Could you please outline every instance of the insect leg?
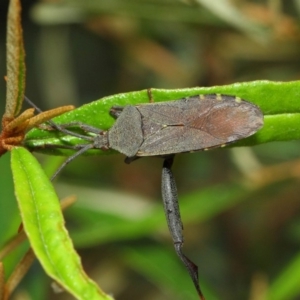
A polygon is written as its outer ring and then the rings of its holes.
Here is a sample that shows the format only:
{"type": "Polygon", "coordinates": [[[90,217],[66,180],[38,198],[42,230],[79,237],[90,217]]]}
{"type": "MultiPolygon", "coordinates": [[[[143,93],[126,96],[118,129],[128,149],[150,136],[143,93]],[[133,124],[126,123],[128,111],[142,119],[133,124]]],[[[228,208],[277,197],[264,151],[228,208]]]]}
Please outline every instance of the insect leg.
{"type": "Polygon", "coordinates": [[[86,133],[93,133],[97,135],[99,135],[105,131],[93,126],[83,123],[79,121],[74,121],[72,122],[58,125],[59,127],[59,130],[69,135],[81,138],[89,141],[93,141],[94,139],[94,137],[87,136],[82,134],[79,134],[68,129],[67,129],[64,131],[60,130],[62,128],[64,128],[77,127],[81,129],[86,133]]]}
{"type": "MultiPolygon", "coordinates": [[[[90,137],[76,133],[65,128],[69,127],[74,126],[76,125],[80,127],[81,124],[81,126],[86,125],[79,122],[73,122],[66,124],[57,124],[51,120],[48,120],[47,122],[50,126],[51,127],[63,133],[76,137],[81,138],[85,140],[91,141],[92,140],[91,137],[90,137]]],[[[31,101],[28,97],[24,96],[24,98],[28,104],[34,108],[37,112],[42,113],[42,110],[31,101]]]]}
{"type": "Polygon", "coordinates": [[[173,241],[176,252],[188,271],[196,289],[201,300],[205,299],[201,291],[198,281],[198,267],[182,253],[182,248],[184,240],[182,230],[183,232],[183,227],[180,215],[177,190],[175,180],[171,168],[173,163],[174,155],[165,159],[163,164],[162,175],[162,196],[164,205],[165,213],[168,225],[173,241]]]}
{"type": "Polygon", "coordinates": [[[152,88],[148,88],[147,90],[148,98],[149,96],[149,101],[150,103],[154,103],[152,92],[152,88]]]}
{"type": "Polygon", "coordinates": [[[122,112],[124,108],[124,106],[112,106],[110,109],[109,114],[110,112],[110,115],[116,119],[119,117],[122,112]]]}
{"type": "MultiPolygon", "coordinates": [[[[122,112],[124,108],[124,106],[112,106],[109,111],[110,115],[116,119],[119,117],[122,112]]],[[[154,100],[153,100],[151,88],[149,88],[148,90],[147,88],[147,93],[149,98],[149,102],[152,103],[154,103],[154,100]]]]}
{"type": "MultiPolygon", "coordinates": [[[[63,148],[68,149],[79,150],[75,154],[69,157],[56,171],[51,177],[51,181],[55,180],[54,179],[63,168],[78,156],[82,154],[90,149],[94,148],[95,137],[88,136],[74,132],[65,128],[76,126],[80,128],[84,131],[88,133],[93,133],[97,135],[101,135],[104,131],[94,127],[77,121],[64,124],[57,124],[51,120],[46,122],[53,128],[63,133],[86,140],[92,142],[92,143],[86,145],[84,144],[79,144],[74,146],[62,145],[53,145],[49,144],[44,146],[50,147],[63,148]]],[[[42,110],[34,104],[31,100],[24,96],[25,100],[34,108],[40,113],[42,113],[42,110]]]]}
{"type": "MultiPolygon", "coordinates": [[[[86,140],[91,141],[95,140],[93,139],[95,138],[91,137],[71,131],[72,130],[66,129],[68,128],[77,126],[78,127],[87,133],[92,133],[99,134],[104,131],[100,129],[84,123],[77,121],[72,122],[63,124],[57,124],[51,120],[48,120],[47,123],[53,128],[63,133],[86,140]]],[[[33,103],[30,99],[25,96],[24,95],[24,99],[34,108],[40,113],[42,113],[42,110],[33,103]]]]}

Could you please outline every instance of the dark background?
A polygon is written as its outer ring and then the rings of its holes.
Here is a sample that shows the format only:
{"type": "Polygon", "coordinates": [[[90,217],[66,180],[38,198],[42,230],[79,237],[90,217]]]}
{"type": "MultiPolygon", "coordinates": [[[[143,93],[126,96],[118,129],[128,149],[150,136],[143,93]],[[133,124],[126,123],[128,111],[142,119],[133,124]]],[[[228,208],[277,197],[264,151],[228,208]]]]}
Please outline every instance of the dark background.
{"type": "MultiPolygon", "coordinates": [[[[22,15],[27,66],[26,95],[44,110],[67,104],[81,105],[109,95],[148,88],[176,88],[219,85],[263,79],[285,81],[298,80],[300,76],[299,9],[296,1],[236,1],[233,11],[213,9],[208,9],[194,1],[127,1],[95,0],[91,1],[70,1],[63,7],[57,6],[54,12],[39,4],[46,3],[60,3],[64,1],[22,1],[23,10],[22,15]]],[[[202,192],[216,191],[207,201],[216,201],[215,211],[204,213],[198,220],[186,210],[183,216],[185,235],[185,251],[199,266],[200,280],[209,299],[261,299],[269,284],[282,273],[287,265],[299,252],[300,238],[299,141],[284,143],[272,143],[251,148],[215,150],[203,153],[178,155],[173,168],[178,186],[180,201],[202,192]],[[228,194],[234,185],[247,187],[238,201],[219,207],[217,199],[224,197],[224,189],[218,188],[228,186],[228,194]]],[[[67,225],[78,249],[86,270],[106,292],[113,294],[116,299],[196,299],[196,295],[185,271],[173,251],[166,225],[150,230],[140,226],[139,233],[114,231],[115,224],[127,218],[132,222],[160,205],[160,177],[162,160],[146,158],[125,166],[122,155],[79,158],[66,168],[55,183],[59,194],[63,196],[74,193],[78,195],[78,204],[66,212],[67,225]],[[82,223],[93,232],[99,230],[99,236],[92,237],[76,234],[82,223]],[[101,236],[103,228],[111,228],[109,239],[101,236]],[[164,267],[165,259],[170,259],[170,268],[164,267]],[[152,273],[151,266],[158,266],[152,273]]],[[[0,159],[2,188],[0,210],[3,241],[17,231],[19,221],[8,168],[9,153],[0,159]],[[11,220],[9,229],[4,220],[11,220]]],[[[67,293],[55,295],[50,287],[50,281],[36,263],[17,291],[14,299],[26,294],[31,299],[70,299],[67,293]]],[[[0,74],[5,75],[5,41],[7,1],[0,1],[0,74]]],[[[5,82],[0,80],[0,100],[4,109],[5,97],[5,82]]],[[[55,159],[38,155],[42,163],[47,166],[58,163],[55,159]]],[[[7,273],[12,267],[15,258],[7,263],[7,273]]]]}

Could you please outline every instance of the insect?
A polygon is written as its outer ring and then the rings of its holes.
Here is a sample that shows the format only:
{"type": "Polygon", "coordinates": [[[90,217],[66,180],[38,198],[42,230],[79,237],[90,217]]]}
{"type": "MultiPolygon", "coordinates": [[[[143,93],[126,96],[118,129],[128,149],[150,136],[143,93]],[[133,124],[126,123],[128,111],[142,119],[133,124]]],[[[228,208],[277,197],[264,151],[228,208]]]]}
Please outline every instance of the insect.
{"type": "Polygon", "coordinates": [[[121,106],[113,106],[110,110],[110,114],[116,118],[116,122],[110,129],[106,131],[84,124],[74,122],[56,127],[64,133],[79,137],[87,141],[87,144],[79,144],[75,146],[61,146],[78,150],[75,154],[69,157],[53,176],[53,178],[70,162],[76,157],[90,149],[100,149],[104,150],[113,149],[118,151],[126,156],[125,162],[129,163],[138,158],[149,156],[156,156],[164,158],[162,173],[162,195],[168,227],[171,234],[176,252],[188,271],[200,298],[205,299],[198,283],[198,267],[182,253],[183,240],[183,228],[179,208],[177,190],[175,180],[171,169],[175,154],[205,150],[224,146],[252,135],[263,126],[263,115],[260,109],[255,105],[237,97],[215,94],[198,95],[168,102],[153,103],[136,105],[121,106]],[[85,132],[94,136],[75,133],[67,129],[73,126],[78,126],[85,132]]]}

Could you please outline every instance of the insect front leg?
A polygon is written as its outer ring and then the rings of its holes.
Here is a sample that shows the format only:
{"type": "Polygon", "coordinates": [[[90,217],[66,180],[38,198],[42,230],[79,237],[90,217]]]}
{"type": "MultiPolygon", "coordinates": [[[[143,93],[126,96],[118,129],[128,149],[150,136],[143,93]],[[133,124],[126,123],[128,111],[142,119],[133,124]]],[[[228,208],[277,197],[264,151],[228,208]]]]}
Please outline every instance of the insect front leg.
{"type": "Polygon", "coordinates": [[[116,119],[118,118],[123,111],[124,107],[125,106],[112,106],[110,109],[109,114],[110,112],[110,115],[116,119]]]}
{"type": "MultiPolygon", "coordinates": [[[[124,106],[119,106],[115,105],[117,106],[112,106],[109,111],[110,115],[116,119],[118,118],[123,111],[124,110],[124,106]]],[[[152,94],[152,90],[150,87],[148,90],[147,88],[147,92],[149,100],[150,103],[154,103],[153,97],[152,94]]]]}
{"type": "Polygon", "coordinates": [[[162,175],[162,195],[164,206],[165,213],[168,225],[173,241],[176,253],[179,257],[187,269],[198,293],[199,297],[203,300],[205,299],[201,291],[198,281],[198,267],[182,253],[182,248],[184,240],[182,230],[183,232],[183,227],[180,215],[178,200],[177,188],[173,174],[171,170],[172,164],[173,164],[174,156],[172,156],[165,159],[163,164],[162,175]]]}

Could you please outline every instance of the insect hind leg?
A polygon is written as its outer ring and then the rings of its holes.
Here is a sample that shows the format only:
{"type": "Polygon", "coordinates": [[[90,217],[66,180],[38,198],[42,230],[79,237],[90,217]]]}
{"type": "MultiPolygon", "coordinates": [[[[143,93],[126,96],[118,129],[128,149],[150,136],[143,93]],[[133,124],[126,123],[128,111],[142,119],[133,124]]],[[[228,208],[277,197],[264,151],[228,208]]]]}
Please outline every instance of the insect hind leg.
{"type": "Polygon", "coordinates": [[[198,267],[182,252],[182,248],[184,240],[183,235],[183,227],[180,214],[178,199],[177,189],[174,177],[171,168],[173,163],[174,155],[166,157],[163,164],[162,175],[162,196],[164,205],[165,213],[168,225],[173,241],[176,253],[183,263],[187,270],[191,278],[199,296],[200,300],[205,300],[198,281],[198,267]]]}

